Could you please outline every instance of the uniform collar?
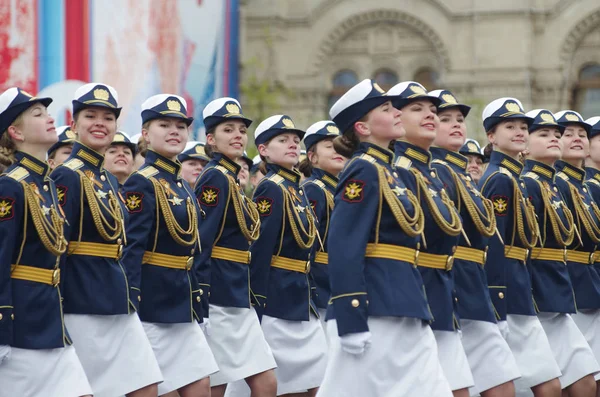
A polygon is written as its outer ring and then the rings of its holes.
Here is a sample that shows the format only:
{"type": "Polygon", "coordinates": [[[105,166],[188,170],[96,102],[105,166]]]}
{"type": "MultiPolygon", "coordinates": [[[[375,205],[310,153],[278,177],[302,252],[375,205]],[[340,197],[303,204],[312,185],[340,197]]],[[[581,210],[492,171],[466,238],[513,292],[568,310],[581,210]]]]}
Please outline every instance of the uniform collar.
{"type": "Polygon", "coordinates": [[[460,169],[461,171],[466,172],[468,163],[467,157],[457,152],[451,151],[444,148],[436,147],[432,147],[430,151],[433,159],[443,160],[451,164],[456,168],[460,169]]]}
{"type": "Polygon", "coordinates": [[[300,180],[300,175],[297,171],[288,169],[272,163],[267,163],[267,167],[268,171],[273,173],[282,177],[286,180],[295,184],[298,184],[300,180]]]}
{"type": "Polygon", "coordinates": [[[77,140],[73,145],[72,152],[68,159],[75,158],[81,160],[85,163],[94,168],[102,169],[103,164],[104,156],[92,149],[86,146],[77,140]]]}
{"type": "Polygon", "coordinates": [[[169,159],[150,149],[146,152],[145,162],[146,164],[154,166],[165,172],[174,176],[178,177],[180,171],[181,165],[177,160],[175,161],[169,159]]]}
{"type": "Polygon", "coordinates": [[[600,182],[600,170],[591,167],[587,167],[585,168],[586,174],[586,180],[591,179],[593,179],[599,182],[600,182]]]}
{"type": "Polygon", "coordinates": [[[585,178],[585,170],[573,166],[559,159],[555,164],[556,172],[562,172],[567,175],[571,179],[573,179],[579,182],[583,182],[585,178]]]}
{"type": "Polygon", "coordinates": [[[36,158],[25,152],[18,151],[14,154],[19,166],[26,168],[32,174],[44,177],[49,173],[49,167],[47,163],[36,158]]]}
{"type": "Polygon", "coordinates": [[[514,159],[507,155],[498,151],[494,150],[491,155],[490,159],[490,163],[506,169],[515,177],[518,178],[522,172],[523,166],[518,160],[514,159]]]}
{"type": "Polygon", "coordinates": [[[241,168],[241,166],[232,160],[228,157],[220,153],[215,153],[211,161],[214,162],[213,164],[222,166],[235,176],[237,176],[241,168]]]}
{"type": "Polygon", "coordinates": [[[529,159],[525,161],[525,165],[523,169],[523,173],[531,172],[537,175],[542,179],[550,182],[554,181],[556,170],[552,167],[542,163],[534,160],[529,159]]]}
{"type": "Polygon", "coordinates": [[[337,188],[338,180],[338,178],[336,177],[324,170],[319,168],[314,168],[312,172],[312,176],[322,181],[328,186],[334,190],[337,188]]]}
{"type": "Polygon", "coordinates": [[[430,167],[431,154],[430,152],[410,143],[403,141],[397,141],[395,144],[395,152],[396,156],[401,157],[408,159],[415,168],[420,169],[429,169],[430,167]]]}
{"type": "Polygon", "coordinates": [[[391,165],[393,160],[394,155],[391,151],[387,149],[372,143],[366,142],[362,142],[359,144],[358,153],[361,154],[366,154],[371,156],[377,160],[380,163],[391,165]]]}

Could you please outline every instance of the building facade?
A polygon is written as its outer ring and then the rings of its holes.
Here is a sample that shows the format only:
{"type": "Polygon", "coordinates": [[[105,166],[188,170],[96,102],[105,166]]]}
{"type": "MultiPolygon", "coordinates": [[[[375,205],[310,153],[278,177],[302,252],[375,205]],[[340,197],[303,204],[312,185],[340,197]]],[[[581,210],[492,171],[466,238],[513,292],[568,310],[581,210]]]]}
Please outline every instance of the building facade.
{"type": "Polygon", "coordinates": [[[570,108],[580,111],[585,118],[600,114],[600,3],[596,0],[505,0],[501,2],[489,0],[244,0],[241,7],[241,90],[256,118],[283,111],[289,114],[301,128],[326,117],[329,106],[353,84],[365,78],[374,78],[385,89],[400,81],[417,80],[428,89],[446,88],[452,90],[459,100],[473,106],[472,114],[468,119],[470,136],[484,140],[480,111],[489,101],[502,96],[518,97],[527,110],[542,107],[555,111],[570,108]]]}

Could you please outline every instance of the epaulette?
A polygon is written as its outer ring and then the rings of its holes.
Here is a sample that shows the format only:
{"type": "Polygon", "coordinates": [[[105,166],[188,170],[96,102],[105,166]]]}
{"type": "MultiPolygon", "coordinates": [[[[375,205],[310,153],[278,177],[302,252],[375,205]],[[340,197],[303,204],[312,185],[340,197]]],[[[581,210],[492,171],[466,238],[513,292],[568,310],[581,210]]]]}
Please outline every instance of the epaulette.
{"type": "Polygon", "coordinates": [[[557,176],[562,179],[566,181],[570,180],[569,179],[569,176],[564,173],[564,172],[561,171],[557,173],[557,176]]]}
{"type": "Polygon", "coordinates": [[[528,172],[524,174],[523,177],[532,178],[530,179],[538,180],[540,176],[533,172],[528,172]]]}
{"type": "Polygon", "coordinates": [[[218,166],[213,167],[218,170],[224,174],[227,175],[228,173],[228,169],[220,165],[216,165],[218,166]]]}
{"type": "Polygon", "coordinates": [[[73,158],[63,163],[63,167],[64,166],[74,171],[80,169],[84,164],[81,160],[76,158],[73,158]]]}
{"type": "Polygon", "coordinates": [[[598,186],[600,186],[600,181],[599,181],[595,179],[590,179],[585,182],[587,183],[592,183],[598,186]]]}
{"type": "Polygon", "coordinates": [[[508,169],[503,167],[499,167],[499,172],[501,173],[509,176],[512,177],[513,175],[508,169]]]}
{"type": "Polygon", "coordinates": [[[279,175],[275,174],[274,174],[267,179],[273,182],[277,185],[279,185],[284,182],[285,179],[279,175]]]}
{"type": "Polygon", "coordinates": [[[397,158],[394,165],[397,167],[407,169],[411,168],[412,162],[409,158],[404,156],[401,156],[397,158]]]}
{"type": "Polygon", "coordinates": [[[156,168],[152,166],[148,166],[148,167],[138,171],[138,173],[148,179],[149,178],[159,173],[159,172],[156,168]]]}
{"type": "Polygon", "coordinates": [[[372,156],[368,154],[364,154],[364,153],[360,155],[359,158],[367,161],[373,164],[374,163],[376,162],[376,159],[372,156]]]}
{"type": "Polygon", "coordinates": [[[28,176],[29,176],[29,173],[27,169],[23,167],[17,166],[17,167],[7,174],[6,175],[11,178],[18,182],[24,179],[28,176]]]}
{"type": "Polygon", "coordinates": [[[448,166],[449,165],[446,161],[439,159],[433,159],[431,162],[431,163],[440,164],[448,166]]]}

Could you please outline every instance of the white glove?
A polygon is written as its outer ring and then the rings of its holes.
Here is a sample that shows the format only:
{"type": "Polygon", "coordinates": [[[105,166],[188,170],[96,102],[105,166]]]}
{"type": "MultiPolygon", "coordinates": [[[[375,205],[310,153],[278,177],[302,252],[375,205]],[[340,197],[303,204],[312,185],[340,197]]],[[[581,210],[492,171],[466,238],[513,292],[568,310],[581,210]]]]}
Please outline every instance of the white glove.
{"type": "Polygon", "coordinates": [[[510,333],[508,324],[506,320],[502,321],[498,321],[498,323],[497,324],[501,334],[504,339],[507,340],[509,333],[510,333]]]}
{"type": "Polygon", "coordinates": [[[203,322],[200,325],[205,334],[208,335],[210,334],[210,323],[209,318],[203,318],[203,322]]]}
{"type": "Polygon", "coordinates": [[[7,345],[0,345],[0,364],[4,361],[9,359],[11,354],[11,347],[7,345]]]}
{"type": "Polygon", "coordinates": [[[350,354],[357,355],[364,353],[364,351],[370,347],[371,343],[371,333],[367,331],[367,332],[352,333],[341,336],[340,340],[342,348],[344,351],[350,354]]]}

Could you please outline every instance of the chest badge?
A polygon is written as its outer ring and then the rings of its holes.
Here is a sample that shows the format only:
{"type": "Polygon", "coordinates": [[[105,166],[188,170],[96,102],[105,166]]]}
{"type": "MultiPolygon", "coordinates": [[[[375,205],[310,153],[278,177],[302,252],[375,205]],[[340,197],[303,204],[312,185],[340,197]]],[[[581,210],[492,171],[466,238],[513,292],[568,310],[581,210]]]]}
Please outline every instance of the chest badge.
{"type": "Polygon", "coordinates": [[[169,182],[162,178],[159,181],[165,190],[166,193],[168,198],[167,200],[173,205],[178,206],[182,204],[183,200],[183,199],[179,198],[178,194],[171,188],[169,182]]]}

